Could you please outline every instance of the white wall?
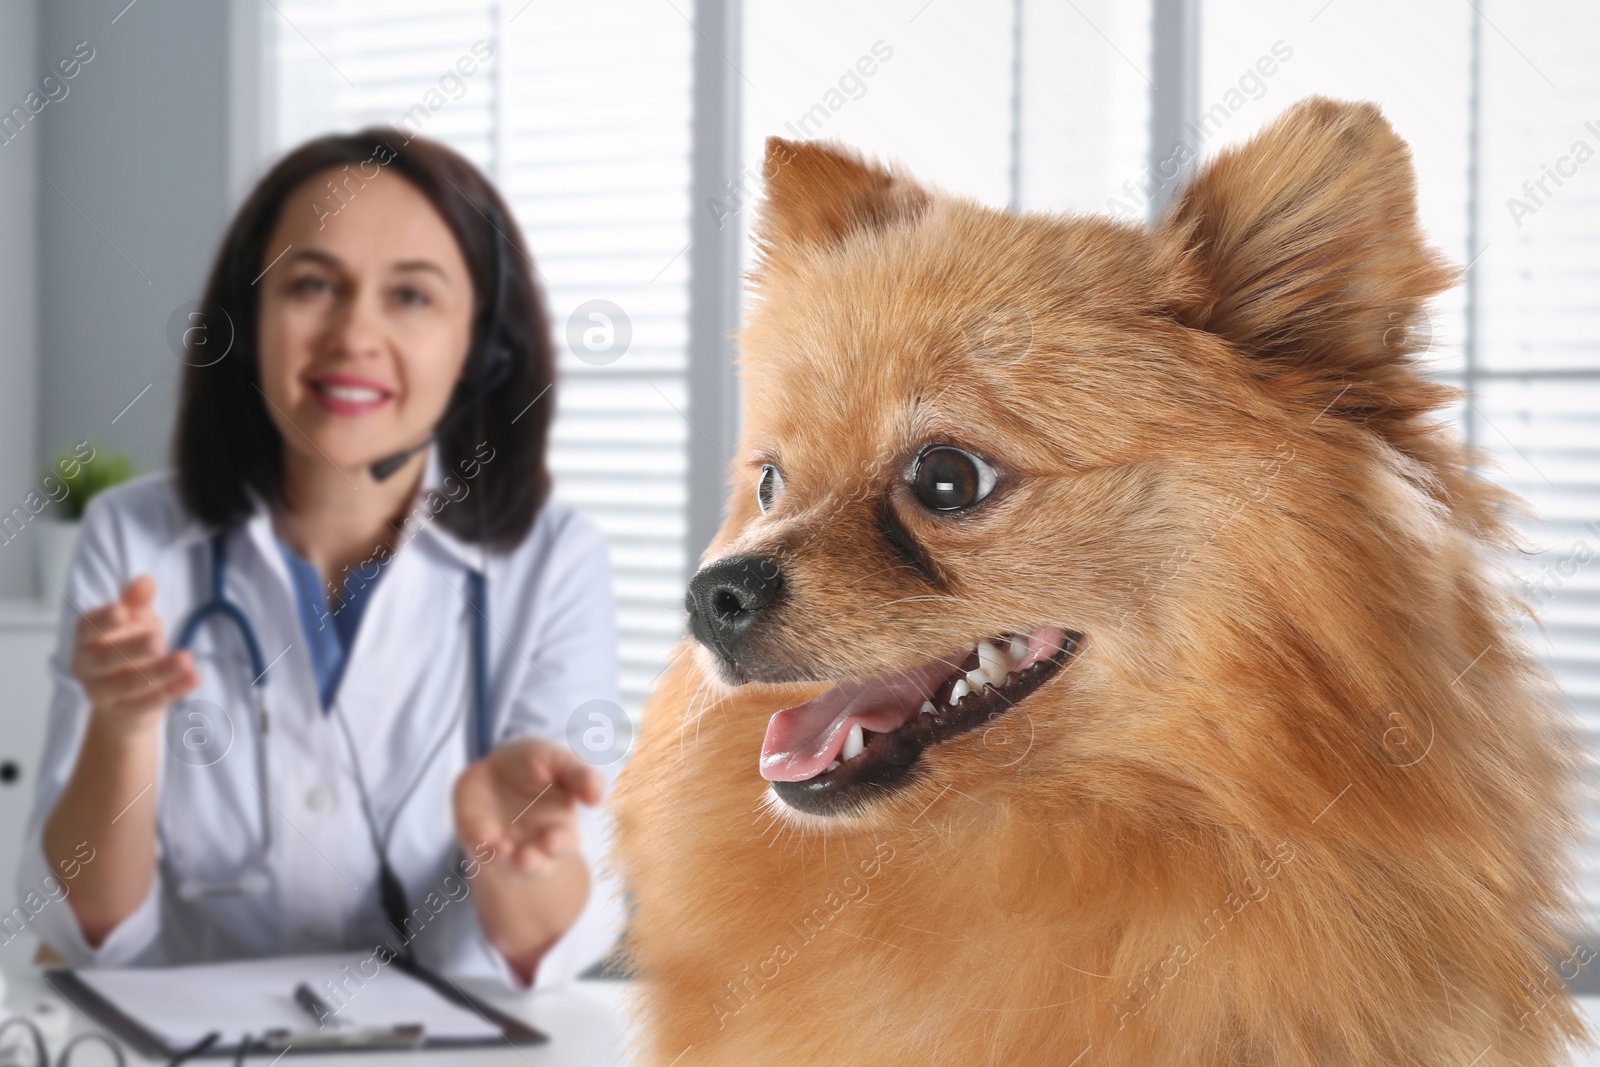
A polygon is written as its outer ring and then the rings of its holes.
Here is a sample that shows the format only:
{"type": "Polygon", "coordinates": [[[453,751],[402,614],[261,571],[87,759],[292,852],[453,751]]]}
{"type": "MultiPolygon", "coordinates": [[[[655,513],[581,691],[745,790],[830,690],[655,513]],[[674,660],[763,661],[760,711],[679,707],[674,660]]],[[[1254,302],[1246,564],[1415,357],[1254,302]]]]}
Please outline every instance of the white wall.
{"type": "MultiPolygon", "coordinates": [[[[37,428],[32,442],[42,458],[79,439],[131,450],[136,464],[145,470],[166,464],[180,363],[167,344],[167,320],[179,304],[198,298],[229,207],[231,144],[229,134],[229,5],[208,0],[143,0],[126,9],[100,0],[50,0],[40,3],[37,60],[52,62],[84,40],[95,50],[65,99],[47,107],[39,127],[40,179],[37,189],[40,364],[37,428]]],[[[9,23],[0,29],[0,40],[10,40],[9,23]]],[[[27,6],[22,0],[2,0],[13,7],[27,6]]]]}
{"type": "MultiPolygon", "coordinates": [[[[23,501],[32,480],[34,463],[37,346],[36,229],[36,173],[40,139],[38,126],[30,126],[0,149],[0,265],[0,424],[0,514],[23,501]]],[[[38,25],[35,0],[0,0],[0,113],[20,104],[42,73],[37,68],[38,25]]],[[[33,593],[33,539],[25,535],[0,545],[0,597],[24,596],[33,593]]]]}

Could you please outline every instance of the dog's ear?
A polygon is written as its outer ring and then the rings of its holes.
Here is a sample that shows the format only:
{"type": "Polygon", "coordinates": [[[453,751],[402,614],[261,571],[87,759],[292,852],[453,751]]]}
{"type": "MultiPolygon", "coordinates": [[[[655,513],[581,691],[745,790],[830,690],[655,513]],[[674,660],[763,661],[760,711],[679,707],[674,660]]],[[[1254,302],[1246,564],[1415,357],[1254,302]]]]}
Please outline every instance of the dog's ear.
{"type": "Polygon", "coordinates": [[[1297,104],[1252,140],[1220,153],[1176,198],[1156,228],[1156,236],[1194,268],[1198,284],[1178,315],[1187,324],[1223,337],[1242,350],[1260,372],[1310,403],[1327,400],[1327,412],[1367,421],[1381,431],[1403,433],[1402,424],[1447,400],[1450,392],[1423,379],[1412,356],[1432,342],[1423,302],[1454,282],[1457,271],[1427,246],[1417,217],[1414,178],[1408,149],[1374,105],[1345,103],[1313,96],[1297,104]]]}
{"type": "Polygon", "coordinates": [[[860,156],[840,146],[816,142],[797,142],[770,136],[767,141],[762,172],[766,192],[753,237],[758,254],[757,276],[782,263],[787,255],[839,243],[852,233],[918,217],[928,204],[928,194],[912,182],[877,165],[864,162],[860,156]]]}

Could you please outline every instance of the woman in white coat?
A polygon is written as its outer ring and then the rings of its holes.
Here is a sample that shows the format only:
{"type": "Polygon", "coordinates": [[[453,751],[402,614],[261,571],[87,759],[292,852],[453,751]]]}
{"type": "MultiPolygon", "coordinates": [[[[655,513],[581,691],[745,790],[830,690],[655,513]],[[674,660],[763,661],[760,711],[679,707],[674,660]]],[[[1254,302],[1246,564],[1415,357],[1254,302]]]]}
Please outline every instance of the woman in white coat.
{"type": "Polygon", "coordinates": [[[473,165],[438,144],[383,128],[313,141],[286,157],[262,180],[233,221],[189,330],[172,470],[102,494],[89,507],[68,582],[47,745],[19,881],[26,890],[58,884],[66,895],[35,919],[39,936],[75,965],[165,964],[274,954],[353,950],[402,954],[447,973],[497,973],[517,988],[567,980],[599,960],[616,938],[621,903],[596,868],[602,842],[597,806],[615,773],[628,728],[617,707],[614,613],[606,548],[593,524],[550,498],[545,453],[553,406],[554,356],[532,264],[506,206],[473,165]]]}

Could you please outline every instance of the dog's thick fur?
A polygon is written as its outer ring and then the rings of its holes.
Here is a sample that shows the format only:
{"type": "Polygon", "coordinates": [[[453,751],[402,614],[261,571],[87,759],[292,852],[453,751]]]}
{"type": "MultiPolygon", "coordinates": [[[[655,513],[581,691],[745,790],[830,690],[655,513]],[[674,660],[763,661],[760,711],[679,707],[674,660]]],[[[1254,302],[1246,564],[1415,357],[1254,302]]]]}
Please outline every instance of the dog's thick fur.
{"type": "Polygon", "coordinates": [[[1511,501],[1468,468],[1470,456],[1439,419],[1456,394],[1419,372],[1426,302],[1457,274],[1423,243],[1408,151],[1375,107],[1309,99],[1202,169],[1151,230],[1094,217],[1014,216],[934,193],[838,148],[773,140],[740,366],[746,409],[727,520],[705,558],[757,553],[780,563],[787,583],[751,675],[822,681],[729,685],[711,652],[686,640],[647,707],[639,744],[615,795],[618,855],[636,904],[627,945],[641,980],[642,1063],[691,1065],[1527,1065],[1555,1063],[1584,1029],[1551,961],[1585,964],[1568,898],[1579,763],[1569,716],[1517,636],[1521,609],[1500,569],[1515,546],[1504,516],[1511,501]],[[999,721],[926,750],[917,782],[834,819],[795,812],[770,793],[756,766],[768,717],[846,677],[893,670],[1041,621],[1083,634],[1077,657],[999,721]],[[919,509],[904,484],[907,455],[935,438],[984,454],[1002,473],[994,497],[957,519],[919,509]],[[754,485],[761,461],[780,464],[786,488],[769,515],[759,513],[754,485]],[[926,558],[931,583],[884,536],[885,507],[926,558]]]}

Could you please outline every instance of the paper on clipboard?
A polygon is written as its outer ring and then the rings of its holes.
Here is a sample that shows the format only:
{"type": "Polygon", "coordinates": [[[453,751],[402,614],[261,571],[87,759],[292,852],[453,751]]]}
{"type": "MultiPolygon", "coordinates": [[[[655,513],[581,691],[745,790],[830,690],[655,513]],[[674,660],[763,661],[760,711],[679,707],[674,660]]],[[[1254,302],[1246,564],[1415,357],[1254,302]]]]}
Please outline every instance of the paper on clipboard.
{"type": "Polygon", "coordinates": [[[328,1002],[342,1023],[363,1029],[422,1024],[429,1040],[481,1040],[499,1038],[501,1030],[478,1013],[451,1002],[392,964],[378,966],[370,953],[343,954],[279,957],[155,969],[113,968],[78,970],[78,980],[174,1048],[192,1044],[213,1031],[221,1031],[220,1045],[233,1045],[246,1033],[259,1040],[265,1032],[276,1029],[299,1031],[316,1028],[315,1022],[292,998],[295,985],[304,982],[328,1002]]]}

